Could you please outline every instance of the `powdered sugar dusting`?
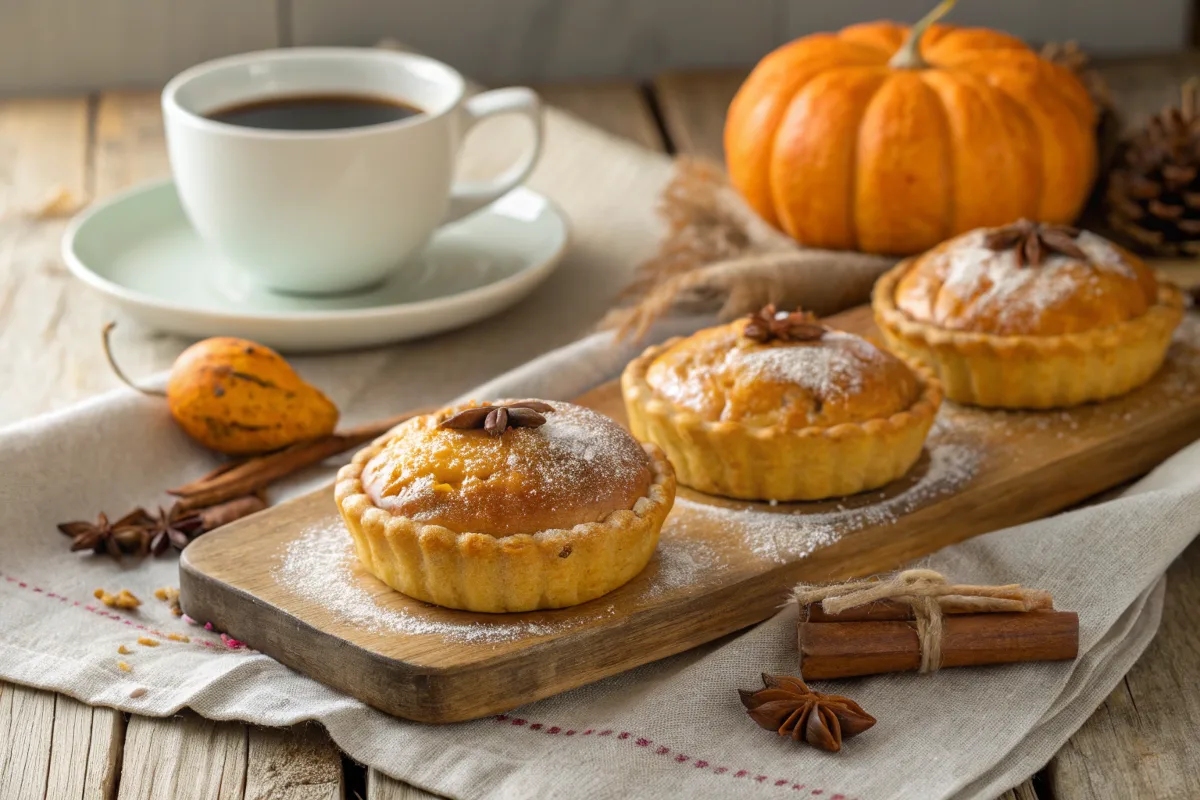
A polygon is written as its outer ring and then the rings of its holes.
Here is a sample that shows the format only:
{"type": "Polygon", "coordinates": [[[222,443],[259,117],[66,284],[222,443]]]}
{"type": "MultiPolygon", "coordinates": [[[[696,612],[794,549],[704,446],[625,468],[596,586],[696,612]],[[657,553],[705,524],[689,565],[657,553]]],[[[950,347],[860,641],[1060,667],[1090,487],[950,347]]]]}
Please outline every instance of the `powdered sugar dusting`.
{"type": "MultiPolygon", "coordinates": [[[[615,614],[615,607],[601,599],[581,607],[524,614],[482,615],[438,608],[406,597],[382,584],[358,564],[351,539],[340,518],[332,518],[307,530],[291,542],[273,574],[276,580],[297,596],[321,606],[343,622],[380,634],[428,635],[463,643],[492,644],[558,634],[615,614]]],[[[718,552],[705,542],[664,536],[649,567],[632,582],[640,590],[633,601],[654,599],[694,585],[702,576],[723,570],[728,565],[718,552]]]]}
{"type": "Polygon", "coordinates": [[[879,366],[885,357],[874,345],[864,339],[841,332],[828,332],[818,342],[782,347],[733,351],[730,357],[737,357],[743,375],[749,379],[764,378],[776,381],[797,384],[818,397],[827,398],[839,395],[856,395],[862,390],[862,377],[865,372],[879,366]]]}
{"type": "Polygon", "coordinates": [[[311,528],[289,544],[285,555],[275,572],[276,579],[296,595],[323,606],[342,621],[381,634],[433,635],[461,642],[493,643],[548,635],[616,612],[611,606],[599,608],[591,615],[577,615],[556,623],[521,620],[513,616],[497,617],[495,623],[478,621],[478,615],[463,615],[462,621],[455,621],[456,612],[436,608],[403,596],[367,575],[357,561],[351,540],[340,519],[334,518],[323,525],[311,528]]]}
{"type": "Polygon", "coordinates": [[[726,569],[728,564],[716,548],[703,541],[679,535],[680,531],[676,529],[673,536],[665,536],[660,543],[657,555],[657,565],[650,568],[656,570],[649,582],[644,593],[645,597],[659,597],[678,589],[696,585],[702,577],[726,569]]]}
{"type": "Polygon", "coordinates": [[[565,480],[570,482],[573,472],[585,472],[592,474],[598,467],[611,475],[632,477],[645,467],[646,458],[639,445],[633,442],[627,433],[609,418],[592,410],[571,404],[559,403],[555,412],[546,414],[546,424],[532,431],[534,435],[544,436],[557,458],[552,466],[565,480]]]}
{"type": "Polygon", "coordinates": [[[1099,291],[1095,277],[1097,272],[1110,272],[1135,281],[1136,275],[1107,240],[1089,232],[1081,232],[1075,241],[1088,257],[1090,273],[1081,275],[1078,259],[1051,253],[1038,268],[1022,268],[1018,266],[1015,250],[994,251],[984,246],[987,231],[979,230],[963,236],[940,256],[947,263],[942,288],[959,303],[971,302],[974,314],[1001,317],[1007,314],[1030,314],[1053,308],[1084,291],[1099,291]]]}
{"type": "Polygon", "coordinates": [[[792,505],[789,510],[769,511],[758,505],[736,508],[713,505],[683,497],[677,498],[677,507],[688,514],[717,524],[738,537],[744,548],[763,558],[779,563],[794,561],[834,543],[847,534],[869,527],[894,523],[902,516],[945,496],[958,492],[974,477],[982,458],[981,448],[968,443],[949,441],[943,438],[934,444],[932,437],[927,463],[916,467],[908,479],[912,482],[897,493],[891,494],[895,486],[845,499],[831,510],[815,512],[804,510],[806,504],[792,505]]]}

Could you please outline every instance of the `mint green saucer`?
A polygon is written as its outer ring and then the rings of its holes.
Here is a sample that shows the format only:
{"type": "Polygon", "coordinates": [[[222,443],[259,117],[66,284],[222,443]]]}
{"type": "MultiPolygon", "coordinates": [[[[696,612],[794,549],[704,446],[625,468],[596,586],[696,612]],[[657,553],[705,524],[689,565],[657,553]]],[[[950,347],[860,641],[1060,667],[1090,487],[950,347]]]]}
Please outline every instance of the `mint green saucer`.
{"type": "Polygon", "coordinates": [[[221,334],[248,338],[283,351],[328,351],[370,346],[417,338],[468,325],[515,304],[553,272],[568,243],[566,219],[547,197],[520,187],[483,211],[439,230],[424,252],[376,288],[354,294],[314,297],[279,294],[252,284],[201,241],[186,218],[171,180],[139,186],[91,207],[72,220],[63,238],[62,253],[71,272],[148,328],[199,338],[221,334]]]}

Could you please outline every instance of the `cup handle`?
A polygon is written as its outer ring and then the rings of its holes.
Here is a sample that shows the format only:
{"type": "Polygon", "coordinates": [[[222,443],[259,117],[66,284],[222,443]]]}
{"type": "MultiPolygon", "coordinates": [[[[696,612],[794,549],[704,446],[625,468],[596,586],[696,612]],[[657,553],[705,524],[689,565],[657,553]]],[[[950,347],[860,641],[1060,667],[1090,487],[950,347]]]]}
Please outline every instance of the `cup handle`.
{"type": "Polygon", "coordinates": [[[524,115],[532,122],[534,138],[532,147],[519,161],[491,180],[478,182],[458,182],[452,187],[448,212],[443,220],[443,224],[454,221],[474,212],[496,200],[524,182],[537,162],[542,146],[542,116],[540,99],[533,90],[523,87],[511,87],[485,92],[468,98],[462,106],[463,121],[462,137],[479,121],[495,115],[512,113],[524,115]]]}

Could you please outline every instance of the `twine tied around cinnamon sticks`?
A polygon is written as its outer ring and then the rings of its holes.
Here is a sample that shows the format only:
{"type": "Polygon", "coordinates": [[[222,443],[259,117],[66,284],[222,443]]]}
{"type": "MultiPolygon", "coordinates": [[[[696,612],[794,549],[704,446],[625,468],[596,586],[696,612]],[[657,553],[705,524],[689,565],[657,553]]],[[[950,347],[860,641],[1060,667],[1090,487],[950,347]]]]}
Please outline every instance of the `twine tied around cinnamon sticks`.
{"type": "Polygon", "coordinates": [[[941,573],[928,569],[909,569],[882,580],[863,580],[823,586],[799,585],[793,595],[802,608],[816,604],[828,615],[835,616],[882,601],[891,601],[905,604],[911,607],[920,649],[920,673],[930,673],[942,667],[943,615],[947,613],[966,614],[1005,612],[1024,612],[1053,609],[1052,598],[1048,592],[1024,588],[1017,584],[991,586],[950,584],[941,573]]]}

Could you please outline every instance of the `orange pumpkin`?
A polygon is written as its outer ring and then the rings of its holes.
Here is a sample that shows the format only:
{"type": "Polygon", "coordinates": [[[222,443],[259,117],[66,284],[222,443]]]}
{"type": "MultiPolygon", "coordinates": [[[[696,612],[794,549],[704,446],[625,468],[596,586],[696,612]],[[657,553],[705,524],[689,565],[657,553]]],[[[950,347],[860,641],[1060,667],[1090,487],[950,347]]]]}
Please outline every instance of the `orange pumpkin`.
{"type": "Polygon", "coordinates": [[[1019,40],[998,31],[932,24],[954,5],[948,0],[911,28],[892,22],[866,23],[798,39],[767,55],[747,78],[729,108],[725,131],[726,162],[732,183],[761,216],[807,246],[902,255],[920,252],[954,235],[982,226],[998,226],[1022,217],[1053,223],[1070,223],[1080,213],[1096,172],[1095,108],[1083,84],[1067,69],[1041,58],[1019,40]]]}

